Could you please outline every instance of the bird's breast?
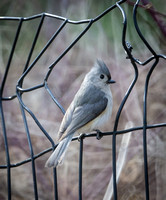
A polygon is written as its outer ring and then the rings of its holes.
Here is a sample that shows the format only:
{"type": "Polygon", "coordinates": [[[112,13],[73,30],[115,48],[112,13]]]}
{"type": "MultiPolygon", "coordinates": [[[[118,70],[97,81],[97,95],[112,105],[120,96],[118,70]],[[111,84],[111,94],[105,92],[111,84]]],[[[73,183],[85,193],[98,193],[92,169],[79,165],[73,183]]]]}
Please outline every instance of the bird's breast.
{"type": "Polygon", "coordinates": [[[108,101],[107,106],[103,112],[95,119],[92,121],[94,121],[93,124],[92,129],[96,129],[103,125],[109,120],[112,113],[112,107],[113,103],[112,101],[112,97],[107,97],[108,101]]]}

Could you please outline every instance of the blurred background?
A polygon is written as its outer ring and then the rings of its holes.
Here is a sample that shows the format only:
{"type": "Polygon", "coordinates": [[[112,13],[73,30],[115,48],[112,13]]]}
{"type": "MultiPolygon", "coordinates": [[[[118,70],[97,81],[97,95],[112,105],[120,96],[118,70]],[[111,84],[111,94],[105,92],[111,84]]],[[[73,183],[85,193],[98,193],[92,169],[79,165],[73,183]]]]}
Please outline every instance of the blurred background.
{"type": "MultiPolygon", "coordinates": [[[[90,70],[97,58],[103,59],[109,68],[115,83],[111,88],[113,95],[114,104],[112,116],[108,123],[103,127],[102,131],[112,131],[117,111],[122,100],[134,76],[134,70],[124,51],[121,42],[122,30],[123,26],[121,12],[116,8],[94,24],[89,30],[63,58],[54,68],[48,80],[48,84],[53,94],[66,110],[78,89],[86,73],[90,70]]],[[[72,0],[39,0],[35,2],[17,0],[13,1],[1,0],[0,9],[0,16],[27,17],[44,12],[59,15],[76,21],[95,17],[117,1],[85,0],[80,1],[72,0]]],[[[142,130],[117,136],[117,156],[122,158],[117,167],[121,169],[118,184],[118,195],[120,200],[137,200],[145,199],[144,192],[143,150],[142,137],[142,130]]],[[[88,138],[84,139],[83,178],[83,199],[90,200],[102,200],[105,194],[112,174],[112,136],[106,136],[99,141],[94,138],[88,138]]],[[[166,180],[166,158],[165,154],[166,146],[166,127],[147,130],[150,194],[150,200],[160,200],[165,198],[166,194],[165,188],[166,180]]],[[[138,12],[138,24],[144,36],[157,54],[166,54],[166,26],[165,4],[163,0],[157,1],[142,0],[138,12]]],[[[77,25],[67,24],[26,77],[23,85],[24,89],[42,83],[49,67],[79,34],[85,28],[86,24],[77,25]]],[[[3,102],[10,153],[11,163],[17,163],[30,157],[29,147],[18,100],[3,102]]],[[[56,134],[63,116],[44,88],[23,94],[23,101],[32,111],[45,129],[56,142],[56,134]]],[[[10,96],[14,94],[17,82],[23,71],[40,19],[24,21],[12,61],[5,87],[3,96],[10,96]]],[[[161,59],[153,73],[149,85],[147,119],[149,124],[165,122],[166,116],[166,86],[165,81],[166,73],[164,60],[161,59]]],[[[58,168],[58,179],[59,199],[78,199],[78,175],[79,141],[73,141],[70,146],[63,165],[58,168]]],[[[142,126],[144,85],[147,74],[154,61],[145,66],[138,66],[139,78],[121,114],[118,130],[122,130],[128,127],[142,126]]],[[[12,169],[12,200],[22,199],[29,200],[34,198],[31,162],[12,169]]],[[[18,21],[6,20],[0,20],[0,80],[2,80],[18,25],[18,21]]],[[[126,40],[133,46],[133,55],[141,61],[148,59],[152,55],[137,35],[132,18],[133,0],[125,2],[122,6],[127,14],[128,24],[126,40]]],[[[53,199],[53,171],[44,167],[45,163],[51,152],[35,160],[36,168],[39,198],[45,200],[53,199]]],[[[46,17],[31,59],[30,65],[63,21],[46,17]]],[[[52,146],[27,112],[26,114],[35,155],[36,154],[52,146]]],[[[5,169],[0,169],[0,200],[7,199],[7,173],[5,169]]],[[[0,132],[0,165],[6,164],[4,140],[1,127],[0,132]]]]}

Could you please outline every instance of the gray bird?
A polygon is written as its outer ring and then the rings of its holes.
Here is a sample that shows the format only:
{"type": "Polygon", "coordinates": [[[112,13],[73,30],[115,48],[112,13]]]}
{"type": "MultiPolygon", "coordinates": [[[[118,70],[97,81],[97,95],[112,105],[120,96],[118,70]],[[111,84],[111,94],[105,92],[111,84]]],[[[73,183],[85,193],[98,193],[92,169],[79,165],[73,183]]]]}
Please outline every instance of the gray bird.
{"type": "Polygon", "coordinates": [[[70,105],[67,110],[64,116],[59,129],[58,134],[58,139],[59,143],[58,145],[47,161],[45,167],[56,167],[60,163],[61,163],[65,155],[67,149],[71,141],[73,136],[75,133],[79,134],[98,130],[100,126],[107,121],[110,117],[112,112],[112,108],[113,104],[112,95],[109,84],[115,83],[115,81],[111,79],[111,75],[105,63],[98,59],[94,66],[90,71],[85,77],[79,89],[70,105]]]}

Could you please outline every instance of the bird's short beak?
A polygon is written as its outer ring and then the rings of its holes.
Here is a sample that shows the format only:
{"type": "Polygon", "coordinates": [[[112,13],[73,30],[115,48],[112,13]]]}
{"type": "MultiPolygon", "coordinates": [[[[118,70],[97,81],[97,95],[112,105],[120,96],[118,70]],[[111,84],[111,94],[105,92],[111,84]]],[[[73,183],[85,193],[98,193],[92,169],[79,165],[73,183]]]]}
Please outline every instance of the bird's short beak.
{"type": "Polygon", "coordinates": [[[111,79],[110,79],[106,82],[109,84],[117,83],[113,80],[111,79]]]}

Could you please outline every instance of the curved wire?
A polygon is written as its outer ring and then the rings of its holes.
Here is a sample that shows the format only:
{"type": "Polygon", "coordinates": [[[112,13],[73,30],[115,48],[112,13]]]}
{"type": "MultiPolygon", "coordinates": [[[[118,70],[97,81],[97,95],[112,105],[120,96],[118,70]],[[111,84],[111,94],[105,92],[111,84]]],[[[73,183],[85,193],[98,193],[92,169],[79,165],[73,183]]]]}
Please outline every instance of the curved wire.
{"type": "Polygon", "coordinates": [[[121,11],[123,19],[123,25],[122,40],[122,44],[127,54],[129,59],[130,59],[135,72],[135,74],[134,78],[129,87],[119,107],[118,111],[116,115],[114,126],[113,138],[112,139],[112,158],[113,176],[113,183],[114,199],[117,200],[117,191],[116,174],[116,133],[118,126],[119,121],[122,110],[133,88],[137,80],[138,76],[138,70],[136,65],[133,59],[133,57],[130,50],[129,49],[126,44],[126,38],[127,22],[127,18],[125,13],[121,6],[120,6],[118,2],[116,4],[120,11],[121,11]]]}
{"type": "MultiPolygon", "coordinates": [[[[65,111],[64,108],[54,96],[52,92],[48,86],[47,81],[53,69],[56,65],[81,38],[89,30],[93,23],[95,23],[108,13],[116,8],[120,10],[123,19],[122,46],[127,54],[127,58],[131,60],[131,65],[134,69],[134,77],[119,107],[115,120],[113,132],[105,132],[100,134],[103,136],[112,136],[112,154],[113,178],[114,200],[117,200],[116,166],[116,136],[119,134],[124,134],[133,131],[143,130],[144,165],[145,179],[145,185],[146,199],[149,199],[148,167],[147,154],[147,129],[163,127],[166,127],[166,123],[147,125],[147,99],[149,82],[152,74],[159,61],[159,58],[166,59],[166,56],[161,54],[157,54],[144,37],[138,26],[137,19],[137,8],[140,0],[136,1],[133,11],[133,17],[134,25],[139,36],[143,42],[152,54],[148,59],[142,62],[140,60],[133,57],[131,51],[132,49],[126,41],[127,19],[124,9],[120,5],[127,1],[126,0],[122,0],[115,3],[93,19],[89,19],[74,21],[60,16],[44,13],[28,17],[0,17],[0,20],[13,20],[19,22],[9,58],[3,78],[0,90],[0,109],[2,128],[4,137],[6,154],[6,165],[0,165],[0,169],[7,169],[8,193],[8,199],[11,199],[11,168],[17,167],[29,162],[32,162],[33,185],[34,189],[34,196],[36,200],[38,199],[38,193],[36,171],[35,161],[36,159],[53,150],[57,146],[31,110],[27,107],[23,101],[22,96],[26,93],[42,88],[46,90],[54,102],[59,108],[64,115],[65,111]],[[29,146],[30,154],[30,158],[17,163],[11,163],[10,160],[8,141],[6,130],[2,101],[7,101],[15,99],[16,97],[19,101],[29,146]],[[67,24],[71,24],[75,25],[82,24],[88,24],[85,28],[71,43],[64,51],[49,67],[43,83],[29,88],[23,88],[24,79],[41,57],[50,45],[67,24]],[[19,79],[16,86],[16,94],[6,97],[3,96],[3,92],[11,63],[23,22],[35,19],[40,18],[40,19],[32,45],[22,74],[19,79]],[[138,69],[136,64],[145,65],[153,61],[154,61],[147,75],[145,83],[144,97],[143,118],[143,126],[130,128],[125,130],[118,130],[118,126],[121,113],[128,98],[129,97],[138,77],[138,69]],[[44,21],[45,17],[48,17],[63,21],[62,23],[35,59],[30,63],[31,58],[44,21]],[[52,147],[34,155],[28,124],[26,117],[26,112],[28,112],[37,125],[51,143],[52,147]]],[[[79,199],[82,200],[82,184],[83,162],[83,139],[87,137],[97,137],[96,133],[92,133],[83,135],[85,137],[79,138],[80,144],[79,177],[79,199]]],[[[54,196],[56,200],[58,200],[57,173],[56,169],[53,169],[54,189],[54,196]]],[[[71,140],[78,140],[78,137],[75,137],[71,140]]]]}

